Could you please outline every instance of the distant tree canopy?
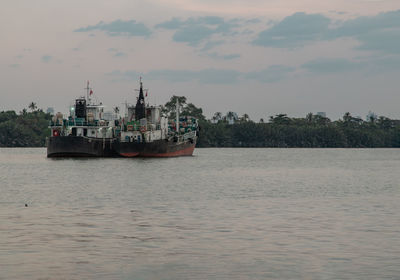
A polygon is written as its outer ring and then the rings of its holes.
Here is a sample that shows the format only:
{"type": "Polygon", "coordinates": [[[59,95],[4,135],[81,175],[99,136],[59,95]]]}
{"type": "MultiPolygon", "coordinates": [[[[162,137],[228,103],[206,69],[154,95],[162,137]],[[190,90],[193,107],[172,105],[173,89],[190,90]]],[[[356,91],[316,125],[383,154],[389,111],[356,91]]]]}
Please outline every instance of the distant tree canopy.
{"type": "Polygon", "coordinates": [[[178,100],[179,106],[179,112],[180,116],[191,116],[195,117],[200,120],[205,120],[202,109],[201,108],[197,108],[195,105],[191,103],[187,103],[187,100],[185,96],[177,96],[173,95],[169,101],[162,107],[162,112],[166,114],[170,119],[174,119],[176,116],[176,104],[178,100]]]}
{"type": "Polygon", "coordinates": [[[216,121],[216,113],[211,121],[201,121],[202,129],[199,136],[198,147],[313,147],[328,147],[333,148],[346,147],[361,148],[366,147],[370,148],[375,147],[400,147],[400,121],[381,116],[377,118],[371,118],[367,121],[352,116],[347,111],[341,119],[333,122],[328,118],[310,113],[304,118],[291,118],[284,114],[279,114],[270,117],[269,122],[265,123],[263,119],[258,123],[253,122],[245,114],[234,123],[230,125],[224,117],[221,121],[216,121]]]}
{"type": "Polygon", "coordinates": [[[50,132],[48,126],[52,115],[44,113],[41,109],[37,109],[36,103],[32,102],[29,106],[32,112],[29,112],[25,109],[22,110],[19,115],[14,111],[4,111],[0,112],[0,147],[41,147],[45,145],[46,136],[48,136],[50,132]]]}
{"type": "MultiPolygon", "coordinates": [[[[360,148],[365,147],[400,147],[400,121],[381,116],[370,114],[367,121],[354,117],[348,112],[344,114],[342,118],[336,121],[332,121],[328,118],[310,113],[303,118],[292,118],[283,113],[271,116],[268,123],[262,119],[257,123],[251,120],[248,114],[244,114],[240,117],[232,111],[226,113],[216,112],[209,121],[204,117],[202,109],[187,101],[185,96],[173,96],[163,107],[163,112],[170,118],[175,118],[176,110],[176,100],[180,105],[180,116],[193,116],[199,119],[201,129],[197,146],[202,147],[329,147],[333,148],[346,147],[360,148]]],[[[0,147],[37,147],[44,146],[46,137],[50,134],[48,126],[51,116],[38,109],[36,103],[31,102],[28,107],[30,111],[24,109],[18,114],[14,111],[0,111],[0,147]]],[[[118,112],[120,108],[114,108],[114,112],[118,112]]]]}

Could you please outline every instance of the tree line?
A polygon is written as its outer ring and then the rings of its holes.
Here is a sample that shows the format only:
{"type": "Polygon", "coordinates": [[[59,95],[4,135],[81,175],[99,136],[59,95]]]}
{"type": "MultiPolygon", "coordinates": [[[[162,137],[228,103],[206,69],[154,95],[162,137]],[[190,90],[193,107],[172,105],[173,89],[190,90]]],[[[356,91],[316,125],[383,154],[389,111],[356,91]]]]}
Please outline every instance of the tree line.
{"type": "Polygon", "coordinates": [[[385,147],[400,147],[400,121],[390,119],[386,117],[372,118],[367,121],[354,117],[350,113],[346,113],[343,118],[336,121],[332,121],[328,118],[310,113],[305,118],[291,118],[284,114],[280,114],[270,117],[269,122],[265,122],[261,120],[257,123],[247,118],[240,118],[232,124],[229,124],[226,118],[216,122],[208,120],[201,121],[201,131],[198,143],[198,147],[278,147],[335,148],[362,148],[385,147]]]}
{"type": "MultiPolygon", "coordinates": [[[[252,121],[247,113],[239,117],[235,112],[229,112],[225,115],[217,111],[211,119],[206,119],[202,109],[187,101],[185,96],[173,96],[163,107],[163,112],[170,118],[174,118],[176,113],[176,100],[179,100],[180,116],[193,116],[199,119],[200,129],[197,147],[278,147],[337,148],[341,147],[346,148],[400,147],[400,121],[381,116],[371,114],[368,120],[363,120],[357,117],[353,117],[350,113],[345,113],[341,119],[332,121],[328,118],[310,113],[303,118],[293,118],[283,114],[271,116],[267,122],[262,119],[257,122],[252,121]]],[[[28,107],[17,114],[15,111],[0,111],[0,147],[40,147],[45,146],[45,139],[51,134],[48,126],[52,116],[39,109],[33,101],[28,107]]]]}
{"type": "Polygon", "coordinates": [[[49,122],[52,116],[48,113],[44,113],[42,109],[38,109],[35,102],[31,102],[28,107],[30,111],[24,108],[19,114],[12,110],[0,112],[0,147],[41,147],[45,146],[46,137],[50,135],[49,122]]]}
{"type": "Polygon", "coordinates": [[[400,121],[390,119],[384,116],[377,116],[373,114],[369,114],[368,120],[365,121],[358,117],[353,117],[349,112],[345,113],[341,119],[333,121],[326,117],[310,113],[303,118],[292,118],[284,114],[278,114],[270,117],[267,123],[263,118],[256,122],[252,121],[247,113],[240,116],[234,112],[230,111],[224,115],[220,112],[216,112],[211,119],[206,119],[201,108],[187,102],[186,98],[182,96],[173,96],[169,102],[164,106],[164,110],[170,117],[175,115],[176,99],[180,105],[180,114],[193,116],[199,119],[200,129],[197,147],[277,147],[332,148],[362,148],[385,147],[400,147],[400,121]]]}

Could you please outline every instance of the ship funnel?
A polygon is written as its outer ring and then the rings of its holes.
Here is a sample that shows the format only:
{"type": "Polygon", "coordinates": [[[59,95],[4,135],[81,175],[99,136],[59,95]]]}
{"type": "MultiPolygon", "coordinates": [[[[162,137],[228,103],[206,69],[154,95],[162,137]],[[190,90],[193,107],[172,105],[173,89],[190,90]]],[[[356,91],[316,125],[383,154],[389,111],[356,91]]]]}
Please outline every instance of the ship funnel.
{"type": "Polygon", "coordinates": [[[138,97],[135,109],[135,120],[139,120],[145,118],[145,101],[143,91],[143,87],[142,82],[140,79],[140,84],[139,97],[138,97]]]}
{"type": "Polygon", "coordinates": [[[83,97],[82,99],[76,99],[75,106],[75,117],[78,118],[86,118],[86,101],[83,97]]]}

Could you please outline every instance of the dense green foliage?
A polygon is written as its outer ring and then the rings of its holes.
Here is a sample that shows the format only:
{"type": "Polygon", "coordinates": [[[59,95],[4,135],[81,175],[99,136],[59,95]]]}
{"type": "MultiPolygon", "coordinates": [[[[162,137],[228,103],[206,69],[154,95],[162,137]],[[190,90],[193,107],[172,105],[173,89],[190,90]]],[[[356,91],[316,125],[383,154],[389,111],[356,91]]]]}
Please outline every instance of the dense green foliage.
{"type": "Polygon", "coordinates": [[[187,100],[185,96],[177,96],[173,95],[169,101],[163,106],[162,107],[162,112],[167,115],[169,119],[175,119],[176,117],[176,104],[178,100],[179,108],[179,112],[180,116],[191,116],[195,117],[200,120],[205,120],[202,109],[197,107],[193,104],[191,103],[187,103],[187,100]]]}
{"type": "Polygon", "coordinates": [[[349,113],[345,113],[342,120],[332,122],[327,118],[309,114],[304,118],[290,118],[283,114],[271,117],[269,123],[260,122],[259,124],[247,119],[240,119],[232,125],[223,119],[215,123],[208,121],[202,121],[200,135],[198,143],[198,147],[328,147],[332,148],[345,147],[363,148],[364,147],[400,147],[400,122],[383,117],[368,121],[364,121],[358,118],[353,118],[349,113]]]}
{"type": "Polygon", "coordinates": [[[40,147],[45,146],[45,142],[46,136],[49,136],[50,131],[48,127],[51,116],[36,108],[36,104],[32,102],[29,107],[33,111],[29,112],[25,109],[18,114],[14,111],[6,111],[0,112],[0,147],[40,147]]]}
{"type": "MultiPolygon", "coordinates": [[[[331,121],[330,119],[309,113],[305,118],[291,118],[284,114],[271,116],[268,123],[261,119],[258,123],[252,121],[246,113],[240,118],[233,112],[229,112],[224,116],[219,112],[215,113],[211,120],[207,120],[202,113],[202,109],[197,107],[191,103],[187,103],[185,97],[174,96],[163,107],[163,111],[171,118],[175,117],[175,111],[176,99],[180,104],[180,116],[190,115],[199,119],[200,127],[200,133],[197,147],[330,147],[334,148],[341,147],[353,147],[357,148],[368,147],[400,147],[400,121],[387,118],[373,116],[367,121],[352,117],[350,113],[345,113],[341,120],[331,121]]],[[[6,111],[0,112],[0,147],[39,147],[44,146],[46,137],[50,135],[50,131],[48,127],[51,115],[45,113],[33,102],[29,104],[30,112],[25,109],[18,114],[14,111],[6,111]]]]}
{"type": "Polygon", "coordinates": [[[174,96],[163,106],[163,111],[170,117],[175,117],[175,106],[177,99],[181,107],[181,115],[191,115],[199,119],[200,127],[200,132],[197,147],[204,147],[314,147],[344,148],[349,147],[359,148],[366,147],[400,147],[400,121],[390,119],[382,116],[378,117],[372,114],[368,121],[353,117],[347,112],[340,121],[332,121],[328,118],[310,113],[304,118],[291,118],[284,114],[279,114],[275,116],[271,116],[267,124],[262,118],[259,123],[252,122],[248,114],[238,117],[236,113],[230,111],[225,116],[220,112],[216,112],[211,120],[207,120],[202,113],[202,109],[197,107],[191,103],[187,104],[186,96],[174,96]]]}

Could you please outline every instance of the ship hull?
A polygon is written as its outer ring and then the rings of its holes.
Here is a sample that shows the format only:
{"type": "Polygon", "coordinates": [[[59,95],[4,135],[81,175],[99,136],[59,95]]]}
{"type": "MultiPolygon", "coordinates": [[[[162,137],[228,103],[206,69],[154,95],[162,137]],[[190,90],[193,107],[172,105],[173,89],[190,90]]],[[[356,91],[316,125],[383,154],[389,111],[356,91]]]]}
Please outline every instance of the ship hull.
{"type": "Polygon", "coordinates": [[[181,142],[168,141],[164,140],[159,140],[148,143],[126,142],[120,142],[115,139],[102,139],[77,136],[59,136],[57,137],[50,137],[47,141],[47,157],[51,158],[56,157],[116,157],[120,156],[125,157],[167,157],[190,156],[192,155],[196,144],[196,139],[188,140],[181,142]]]}
{"type": "Polygon", "coordinates": [[[117,142],[115,146],[116,153],[123,157],[167,157],[188,156],[192,156],[196,143],[194,139],[181,142],[179,142],[160,140],[148,143],[126,142],[117,142]]]}
{"type": "Polygon", "coordinates": [[[83,137],[79,136],[60,136],[56,137],[52,137],[48,138],[47,143],[47,157],[111,157],[118,156],[115,151],[114,146],[115,140],[106,138],[104,139],[83,137]]]}

